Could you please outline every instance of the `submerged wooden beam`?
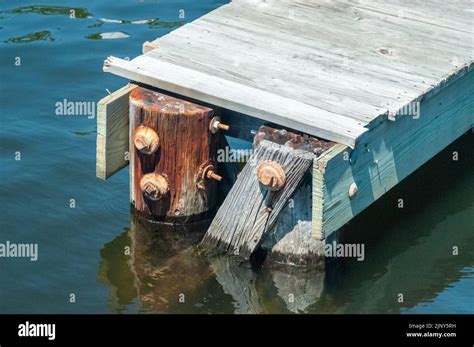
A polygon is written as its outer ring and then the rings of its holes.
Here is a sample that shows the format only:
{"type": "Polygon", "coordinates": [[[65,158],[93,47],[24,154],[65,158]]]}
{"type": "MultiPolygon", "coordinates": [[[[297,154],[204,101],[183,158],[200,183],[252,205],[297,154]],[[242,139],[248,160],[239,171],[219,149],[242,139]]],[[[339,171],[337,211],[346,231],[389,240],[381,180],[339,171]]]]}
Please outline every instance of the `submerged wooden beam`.
{"type": "Polygon", "coordinates": [[[419,104],[419,115],[408,115],[401,117],[395,122],[385,121],[367,133],[366,140],[353,150],[346,146],[339,144],[331,148],[315,161],[313,167],[313,237],[321,239],[329,236],[418,168],[467,131],[474,126],[474,68],[471,66],[464,76],[430,98],[421,100],[419,104]],[[354,193],[354,187],[357,187],[357,193],[351,197],[350,190],[354,193]]]}
{"type": "Polygon", "coordinates": [[[115,173],[127,166],[129,162],[127,157],[129,144],[129,118],[128,114],[129,110],[129,95],[137,86],[133,84],[128,84],[108,96],[100,100],[98,104],[97,121],[97,135],[96,158],[96,174],[98,178],[105,180],[110,177],[115,173]]]}

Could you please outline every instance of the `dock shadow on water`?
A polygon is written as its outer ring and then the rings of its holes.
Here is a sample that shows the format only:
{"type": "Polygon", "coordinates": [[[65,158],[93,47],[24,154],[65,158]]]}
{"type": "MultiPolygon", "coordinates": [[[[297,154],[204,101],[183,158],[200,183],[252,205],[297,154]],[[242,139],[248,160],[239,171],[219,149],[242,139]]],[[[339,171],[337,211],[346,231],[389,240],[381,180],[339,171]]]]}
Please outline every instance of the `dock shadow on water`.
{"type": "Polygon", "coordinates": [[[112,312],[173,313],[372,313],[449,312],[453,313],[474,312],[472,296],[474,285],[474,208],[472,200],[474,193],[474,159],[471,152],[474,134],[468,133],[392,190],[343,229],[343,242],[365,244],[365,260],[327,258],[325,271],[297,268],[270,268],[266,266],[251,266],[230,257],[204,256],[196,246],[207,228],[206,224],[183,227],[172,227],[146,223],[132,214],[130,227],[115,239],[105,245],[100,252],[101,260],[98,272],[98,281],[109,288],[109,307],[112,312]],[[454,290],[460,301],[455,303],[443,297],[448,295],[454,290]],[[459,161],[453,163],[452,152],[458,152],[459,161]],[[398,199],[404,199],[404,208],[397,208],[398,199]]]}

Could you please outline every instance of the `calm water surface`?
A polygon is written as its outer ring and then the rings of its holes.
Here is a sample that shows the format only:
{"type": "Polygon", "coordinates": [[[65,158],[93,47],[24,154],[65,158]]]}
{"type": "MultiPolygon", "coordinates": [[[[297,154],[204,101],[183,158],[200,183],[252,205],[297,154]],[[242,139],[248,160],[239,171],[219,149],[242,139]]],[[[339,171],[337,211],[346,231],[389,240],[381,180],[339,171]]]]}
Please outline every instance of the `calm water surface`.
{"type": "Polygon", "coordinates": [[[25,259],[0,259],[0,313],[87,313],[180,312],[203,313],[258,312],[363,313],[474,313],[474,183],[473,134],[469,133],[435,158],[348,225],[345,232],[349,241],[366,243],[366,261],[330,262],[328,273],[255,269],[218,258],[209,259],[199,256],[189,244],[200,235],[197,230],[183,239],[178,231],[151,228],[130,215],[128,197],[128,171],[124,170],[106,182],[95,179],[95,154],[96,120],[81,116],[59,116],[55,114],[55,103],[61,100],[94,102],[123,85],[124,80],[102,72],[102,62],[109,54],[123,58],[138,55],[144,41],[153,39],[219,6],[219,1],[104,0],[100,1],[5,1],[0,4],[1,90],[1,207],[0,242],[39,243],[39,258],[36,263],[25,259]],[[405,202],[404,210],[394,207],[401,196],[405,202]],[[459,151],[459,161],[452,162],[452,151],[459,151]],[[76,303],[69,303],[70,293],[75,293],[76,303]],[[397,302],[399,292],[404,295],[404,303],[397,302]],[[452,255],[453,246],[459,247],[459,255],[452,255]],[[76,207],[70,209],[70,199],[75,199],[76,207]],[[15,161],[15,152],[20,152],[21,160],[15,161]],[[184,294],[184,303],[179,302],[180,294],[184,294]],[[75,18],[69,18],[73,7],[75,18]]]}

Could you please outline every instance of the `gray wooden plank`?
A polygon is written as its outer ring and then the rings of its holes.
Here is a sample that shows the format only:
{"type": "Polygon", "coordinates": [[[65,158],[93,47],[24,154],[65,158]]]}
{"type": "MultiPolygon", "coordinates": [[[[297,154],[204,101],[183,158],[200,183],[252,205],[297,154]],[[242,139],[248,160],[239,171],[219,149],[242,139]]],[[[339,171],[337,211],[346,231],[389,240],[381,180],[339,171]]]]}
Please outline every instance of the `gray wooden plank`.
{"type": "MultiPolygon", "coordinates": [[[[243,11],[232,13],[225,19],[225,10],[221,10],[219,18],[206,19],[206,17],[180,29],[161,40],[162,44],[172,42],[175,48],[201,47],[207,43],[219,59],[212,61],[214,65],[223,59],[214,48],[228,43],[227,47],[237,47],[235,51],[226,53],[240,64],[228,74],[231,79],[237,71],[244,72],[251,70],[251,64],[245,65],[245,55],[249,52],[254,53],[254,61],[249,62],[258,65],[258,55],[263,65],[266,61],[267,68],[259,66],[254,70],[262,73],[254,73],[245,77],[261,76],[268,77],[267,72],[282,66],[286,69],[290,68],[292,79],[299,70],[307,74],[307,80],[314,80],[319,83],[318,87],[322,90],[327,90],[326,96],[341,95],[349,96],[338,104],[348,104],[359,96],[368,104],[372,95],[393,89],[398,93],[390,95],[381,95],[374,104],[379,106],[390,101],[403,104],[423,93],[423,91],[435,85],[445,75],[440,75],[442,71],[446,71],[448,76],[452,67],[451,61],[453,44],[443,51],[444,58],[439,58],[436,52],[439,42],[435,41],[431,46],[426,40],[419,46],[414,45],[412,36],[399,29],[388,36],[385,30],[380,30],[381,23],[372,26],[371,33],[376,33],[380,31],[378,40],[393,41],[390,46],[374,43],[373,36],[368,41],[375,45],[367,52],[373,60],[364,60],[359,65],[360,57],[347,63],[351,66],[346,69],[341,64],[334,64],[335,59],[321,59],[312,62],[311,69],[305,69],[304,59],[296,60],[291,64],[282,60],[274,62],[275,57],[282,55],[287,58],[293,51],[296,55],[304,46],[304,51],[317,57],[338,47],[336,41],[343,41],[345,51],[351,50],[357,52],[359,45],[364,48],[363,44],[357,44],[361,41],[360,34],[366,34],[368,31],[353,31],[353,19],[347,24],[346,33],[336,32],[337,35],[318,35],[305,25],[299,25],[298,37],[293,40],[297,42],[287,52],[281,52],[281,47],[292,41],[290,35],[286,41],[278,41],[279,36],[283,35],[286,25],[276,25],[274,21],[266,20],[266,30],[260,36],[250,37],[243,43],[239,39],[246,36],[246,31],[254,34],[253,29],[262,25],[262,21],[258,21],[264,14],[247,13],[243,11]],[[301,45],[301,35],[308,36],[308,42],[313,42],[319,45],[326,40],[330,46],[318,51],[311,51],[309,44],[301,45]],[[377,50],[383,47],[389,49],[389,58],[385,57],[377,50]],[[351,78],[358,65],[362,67],[357,80],[351,78]],[[227,35],[222,37],[221,42],[216,40],[225,33],[231,22],[233,31],[229,31],[227,35]],[[180,42],[178,35],[188,38],[187,42],[180,42]],[[351,89],[361,90],[355,96],[351,93],[351,89]],[[384,84],[377,83],[373,76],[377,76],[384,84]],[[268,42],[262,55],[261,46],[268,42]],[[342,87],[342,92],[337,90],[338,82],[342,87]],[[258,22],[258,26],[251,27],[253,22],[258,22]],[[212,26],[211,21],[221,24],[212,26]],[[236,55],[235,52],[244,52],[236,55]],[[389,73],[384,72],[384,67],[389,73]],[[375,74],[370,73],[374,69],[375,74]],[[238,27],[239,31],[233,30],[238,27]],[[343,74],[341,79],[341,70],[343,74]]],[[[281,80],[277,87],[283,88],[292,82],[281,75],[277,75],[281,80]]],[[[346,113],[357,114],[357,107],[347,107],[346,113]]],[[[202,57],[192,55],[192,61],[202,64],[202,57]]],[[[317,23],[327,24],[320,18],[311,18],[317,23]]],[[[293,20],[279,18],[280,22],[286,20],[290,25],[293,20]]],[[[320,95],[316,94],[314,100],[319,101],[320,95]]],[[[232,64],[225,62],[228,68],[232,69],[232,64]]],[[[307,87],[305,91],[315,91],[307,87]]],[[[297,84],[304,84],[300,79],[297,84]]],[[[362,58],[364,51],[360,49],[362,58]]],[[[464,51],[471,47],[465,46],[464,51]]],[[[375,113],[372,117],[380,115],[375,113]]],[[[291,34],[292,30],[286,30],[291,34]]],[[[271,7],[268,11],[275,9],[271,7]]],[[[342,24],[338,23],[336,28],[342,24]]]]}
{"type": "Polygon", "coordinates": [[[238,0],[224,6],[152,42],[156,48],[126,64],[105,69],[127,77],[134,76],[136,80],[191,97],[239,112],[345,144],[354,144],[364,132],[363,127],[371,129],[389,114],[393,119],[398,110],[427,96],[433,96],[446,86],[445,81],[451,82],[462,76],[462,71],[474,62],[474,48],[473,5],[471,1],[459,0],[454,3],[437,0],[426,2],[399,0],[344,0],[334,1],[300,0],[238,0]],[[340,124],[345,119],[347,126],[340,124]],[[164,66],[171,68],[164,72],[164,66]]]}
{"type": "Polygon", "coordinates": [[[430,26],[463,32],[472,33],[473,27],[473,17],[474,3],[469,0],[462,0],[448,1],[442,0],[418,1],[396,0],[385,1],[357,0],[349,0],[348,3],[358,9],[362,9],[390,16],[402,17],[411,21],[430,26]]]}
{"type": "MultiPolygon", "coordinates": [[[[378,115],[384,112],[384,108],[380,104],[380,100],[388,97],[361,98],[363,93],[373,89],[378,83],[359,85],[354,78],[352,82],[347,79],[341,83],[337,83],[337,76],[331,76],[323,72],[313,79],[311,72],[302,68],[292,71],[290,62],[279,61],[275,58],[267,60],[264,55],[256,56],[237,53],[245,51],[244,47],[235,51],[229,50],[220,54],[216,52],[211,54],[215,46],[211,41],[206,45],[207,50],[203,50],[204,44],[199,48],[183,44],[176,47],[176,39],[174,42],[162,41],[159,49],[154,50],[149,56],[178,65],[233,81],[237,83],[242,83],[296,100],[333,113],[344,114],[358,120],[364,125],[374,118],[369,115],[378,115]],[[291,79],[284,76],[291,70],[291,79]],[[193,56],[192,61],[187,57],[193,56]],[[207,59],[210,55],[213,59],[207,59]]],[[[406,99],[408,94],[393,90],[392,98],[399,96],[406,99]]],[[[383,88],[379,85],[377,89],[387,95],[390,88],[383,88]]],[[[300,62],[296,59],[292,64],[297,67],[300,62]],[[298,64],[294,64],[297,60],[298,64]]],[[[253,53],[258,54],[256,48],[253,53]]]]}
{"type": "Polygon", "coordinates": [[[96,173],[97,177],[105,180],[129,164],[126,155],[129,145],[129,106],[129,93],[137,86],[133,84],[128,84],[102,99],[98,102],[97,125],[96,167],[96,173]]]}
{"type": "Polygon", "coordinates": [[[260,118],[275,123],[319,137],[354,147],[357,138],[367,131],[358,121],[305,104],[289,98],[211,75],[206,74],[152,58],[145,55],[129,61],[110,56],[104,64],[104,70],[129,79],[142,82],[151,85],[182,95],[228,109],[245,114],[256,115],[260,118]]]}

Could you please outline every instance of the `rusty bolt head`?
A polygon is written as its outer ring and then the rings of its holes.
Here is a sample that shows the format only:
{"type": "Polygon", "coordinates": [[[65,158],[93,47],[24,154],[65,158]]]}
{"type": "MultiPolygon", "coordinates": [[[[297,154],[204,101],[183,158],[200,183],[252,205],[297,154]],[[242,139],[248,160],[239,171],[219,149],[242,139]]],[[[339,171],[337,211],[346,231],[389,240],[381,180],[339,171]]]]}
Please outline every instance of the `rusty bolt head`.
{"type": "Polygon", "coordinates": [[[196,184],[199,189],[206,189],[208,188],[211,181],[212,180],[218,181],[219,183],[222,179],[222,176],[218,175],[215,171],[215,167],[214,166],[211,162],[208,161],[201,164],[196,174],[195,179],[196,184]]]}
{"type": "Polygon", "coordinates": [[[256,170],[257,179],[266,188],[271,191],[277,191],[281,189],[284,185],[286,180],[286,176],[284,171],[278,163],[274,161],[266,161],[259,164],[256,170]]]}
{"type": "Polygon", "coordinates": [[[154,173],[150,173],[143,176],[140,181],[140,188],[144,196],[152,200],[159,200],[163,198],[169,191],[169,184],[167,178],[159,174],[154,173]]]}
{"type": "Polygon", "coordinates": [[[135,129],[133,136],[133,142],[136,148],[141,152],[148,155],[153,153],[157,151],[159,147],[160,143],[160,139],[156,132],[152,128],[144,126],[140,126],[135,129]]]}

